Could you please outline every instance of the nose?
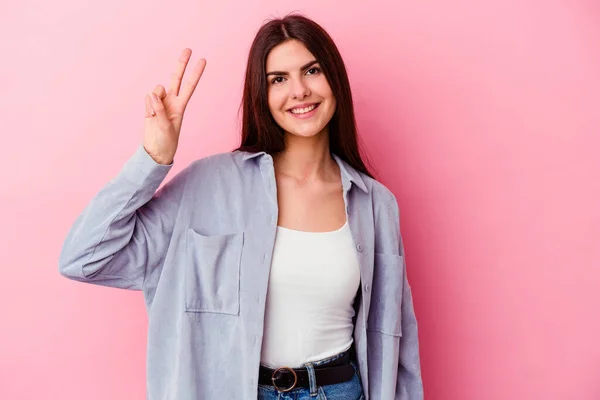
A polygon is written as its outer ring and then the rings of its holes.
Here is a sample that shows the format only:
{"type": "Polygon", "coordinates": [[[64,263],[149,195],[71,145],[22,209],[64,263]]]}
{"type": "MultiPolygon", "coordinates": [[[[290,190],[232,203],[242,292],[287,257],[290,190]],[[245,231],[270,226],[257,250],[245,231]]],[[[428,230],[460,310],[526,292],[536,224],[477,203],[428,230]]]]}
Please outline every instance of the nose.
{"type": "Polygon", "coordinates": [[[290,96],[294,99],[302,99],[310,95],[310,91],[303,79],[295,79],[297,80],[292,80],[292,84],[290,85],[291,91],[290,96]]]}

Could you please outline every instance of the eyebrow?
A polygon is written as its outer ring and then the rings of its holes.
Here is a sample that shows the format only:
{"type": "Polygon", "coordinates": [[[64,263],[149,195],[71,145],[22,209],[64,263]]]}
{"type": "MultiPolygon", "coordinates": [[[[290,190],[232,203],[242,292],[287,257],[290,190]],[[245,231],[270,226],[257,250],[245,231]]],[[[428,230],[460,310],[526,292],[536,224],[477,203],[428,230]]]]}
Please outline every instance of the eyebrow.
{"type": "MultiPolygon", "coordinates": [[[[288,72],[282,71],[274,71],[266,73],[266,76],[273,75],[288,75],[288,72]]],[[[316,60],[312,60],[314,61],[311,61],[301,67],[300,70],[304,70],[315,64],[319,62],[316,60]]]]}

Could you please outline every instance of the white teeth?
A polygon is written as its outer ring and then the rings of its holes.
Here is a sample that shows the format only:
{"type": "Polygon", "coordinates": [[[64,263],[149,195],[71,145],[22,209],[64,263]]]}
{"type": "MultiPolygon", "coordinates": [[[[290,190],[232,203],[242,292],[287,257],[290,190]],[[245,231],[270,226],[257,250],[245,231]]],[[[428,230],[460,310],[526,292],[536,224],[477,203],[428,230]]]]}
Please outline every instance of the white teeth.
{"type": "Polygon", "coordinates": [[[316,104],[305,108],[299,109],[292,109],[291,112],[295,114],[303,114],[312,111],[315,107],[316,109],[316,104]]]}

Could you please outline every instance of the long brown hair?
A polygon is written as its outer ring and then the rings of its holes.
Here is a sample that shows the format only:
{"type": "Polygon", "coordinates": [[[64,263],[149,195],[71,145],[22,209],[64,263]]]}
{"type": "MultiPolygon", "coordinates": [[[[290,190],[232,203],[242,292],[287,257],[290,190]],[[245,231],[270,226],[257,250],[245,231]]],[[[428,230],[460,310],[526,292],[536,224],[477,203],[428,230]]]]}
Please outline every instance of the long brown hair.
{"type": "Polygon", "coordinates": [[[285,145],[283,131],[273,118],[269,109],[267,95],[266,59],[270,51],[279,44],[294,39],[299,41],[314,55],[327,79],[337,103],[336,110],[329,124],[329,140],[330,152],[337,155],[358,171],[373,177],[363,162],[358,144],[356,124],[350,86],[344,62],[333,40],[323,28],[315,22],[301,15],[293,14],[283,18],[269,21],[260,28],[251,46],[248,59],[242,101],[240,107],[242,111],[242,132],[241,145],[236,150],[255,152],[264,151],[271,155],[284,150],[285,145]]]}

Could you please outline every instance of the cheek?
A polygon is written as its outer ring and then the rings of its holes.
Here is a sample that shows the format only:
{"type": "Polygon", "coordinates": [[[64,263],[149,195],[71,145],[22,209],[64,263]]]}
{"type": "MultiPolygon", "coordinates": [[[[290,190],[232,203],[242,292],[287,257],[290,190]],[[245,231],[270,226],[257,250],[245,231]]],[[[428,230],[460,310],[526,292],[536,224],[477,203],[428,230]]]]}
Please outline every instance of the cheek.
{"type": "Polygon", "coordinates": [[[273,113],[274,111],[274,99],[271,93],[272,92],[269,92],[267,97],[267,101],[270,112],[273,113]]]}
{"type": "Polygon", "coordinates": [[[285,102],[285,98],[279,93],[275,90],[270,90],[268,94],[268,101],[269,109],[270,109],[272,113],[280,112],[285,102]]]}
{"type": "Polygon", "coordinates": [[[327,79],[323,76],[322,79],[320,79],[316,82],[313,90],[318,93],[321,97],[326,99],[333,100],[333,94],[331,88],[328,83],[327,79]]]}

